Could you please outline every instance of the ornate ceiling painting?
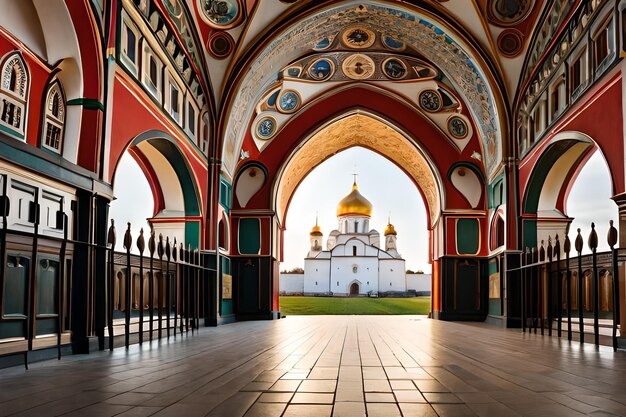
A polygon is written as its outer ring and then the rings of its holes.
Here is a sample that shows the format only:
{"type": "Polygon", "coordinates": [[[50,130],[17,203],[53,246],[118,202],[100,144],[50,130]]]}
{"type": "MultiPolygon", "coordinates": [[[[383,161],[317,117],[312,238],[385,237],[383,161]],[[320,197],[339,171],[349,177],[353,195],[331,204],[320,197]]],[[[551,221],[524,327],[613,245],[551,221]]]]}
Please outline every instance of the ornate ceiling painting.
{"type": "Polygon", "coordinates": [[[223,168],[230,178],[234,174],[246,134],[250,133],[260,152],[289,120],[312,100],[337,88],[357,82],[374,83],[401,96],[418,111],[427,116],[460,151],[471,140],[475,128],[482,147],[482,159],[489,177],[498,171],[502,157],[501,121],[491,79],[477,63],[483,61],[470,46],[443,23],[419,11],[376,1],[361,2],[349,1],[320,10],[302,18],[276,35],[251,61],[230,92],[230,112],[226,117],[222,154],[223,168]]]}
{"type": "Polygon", "coordinates": [[[279,218],[283,219],[291,197],[302,180],[317,166],[326,159],[327,155],[332,155],[343,150],[356,146],[366,147],[393,161],[407,173],[419,187],[427,203],[431,224],[435,224],[441,211],[446,202],[439,200],[445,198],[441,179],[436,176],[436,169],[432,168],[433,163],[429,161],[421,150],[393,127],[372,115],[361,113],[353,113],[331,122],[314,133],[289,160],[285,166],[280,176],[280,181],[276,186],[276,208],[279,218]],[[385,141],[378,140],[385,137],[385,141]]]}

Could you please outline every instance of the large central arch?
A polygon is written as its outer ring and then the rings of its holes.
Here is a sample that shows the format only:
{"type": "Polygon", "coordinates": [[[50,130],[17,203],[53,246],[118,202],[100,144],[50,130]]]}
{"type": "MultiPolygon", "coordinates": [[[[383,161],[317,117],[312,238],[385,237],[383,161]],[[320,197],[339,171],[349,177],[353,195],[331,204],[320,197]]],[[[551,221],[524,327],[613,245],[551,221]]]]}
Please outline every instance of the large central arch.
{"type": "Polygon", "coordinates": [[[286,214],[292,197],[301,181],[326,159],[351,147],[360,146],[371,150],[393,162],[411,178],[422,195],[428,209],[429,228],[433,227],[439,219],[441,208],[445,206],[445,194],[442,179],[434,167],[431,159],[419,145],[391,123],[366,111],[356,109],[343,114],[329,121],[311,135],[303,140],[296,150],[286,158],[274,182],[272,193],[273,208],[277,215],[281,225],[285,225],[286,214]]]}

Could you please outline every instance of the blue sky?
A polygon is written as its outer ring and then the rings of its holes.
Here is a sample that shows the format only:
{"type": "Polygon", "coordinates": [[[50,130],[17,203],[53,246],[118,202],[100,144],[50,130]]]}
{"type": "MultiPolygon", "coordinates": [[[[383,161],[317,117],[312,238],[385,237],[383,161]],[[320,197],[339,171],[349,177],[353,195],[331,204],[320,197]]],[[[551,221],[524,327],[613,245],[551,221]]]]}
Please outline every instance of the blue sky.
{"type": "MultiPolygon", "coordinates": [[[[309,234],[317,212],[324,237],[324,248],[329,232],[337,227],[336,205],[351,189],[355,167],[360,191],[374,205],[370,226],[383,234],[389,214],[398,234],[398,251],[406,260],[406,267],[415,270],[421,269],[428,274],[431,270],[428,260],[428,238],[425,207],[421,196],[412,182],[397,166],[372,151],[357,147],[342,152],[328,159],[313,171],[298,187],[288,211],[285,238],[284,261],[280,270],[303,266],[303,259],[309,248],[309,234]]],[[[596,152],[586,164],[571,191],[567,207],[569,216],[575,218],[570,230],[570,240],[574,241],[577,227],[581,227],[586,243],[592,221],[596,222],[600,245],[599,250],[607,250],[606,237],[609,219],[617,219],[617,206],[610,200],[611,189],[607,167],[600,153],[596,152]]],[[[146,233],[149,229],[146,219],[152,215],[153,199],[148,183],[135,161],[126,153],[115,176],[126,180],[114,182],[114,189],[117,200],[112,203],[110,214],[116,221],[118,237],[122,237],[128,221],[132,223],[132,234],[135,242],[141,226],[146,233]]]]}

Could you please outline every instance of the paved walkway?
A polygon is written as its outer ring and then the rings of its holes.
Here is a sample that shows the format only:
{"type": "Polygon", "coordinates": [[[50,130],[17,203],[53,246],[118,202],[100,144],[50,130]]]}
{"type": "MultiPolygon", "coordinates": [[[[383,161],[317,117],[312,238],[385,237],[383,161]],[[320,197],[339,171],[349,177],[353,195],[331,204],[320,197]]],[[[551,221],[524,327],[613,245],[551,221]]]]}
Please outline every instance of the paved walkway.
{"type": "Polygon", "coordinates": [[[53,415],[97,416],[222,416],[226,417],[277,416],[293,417],[356,416],[538,416],[556,417],[626,415],[626,354],[555,338],[524,334],[517,330],[501,330],[488,325],[436,321],[417,316],[329,316],[293,317],[275,321],[245,322],[202,330],[198,336],[180,337],[170,341],[93,354],[34,364],[28,372],[19,367],[0,371],[0,415],[44,416],[53,415]]]}

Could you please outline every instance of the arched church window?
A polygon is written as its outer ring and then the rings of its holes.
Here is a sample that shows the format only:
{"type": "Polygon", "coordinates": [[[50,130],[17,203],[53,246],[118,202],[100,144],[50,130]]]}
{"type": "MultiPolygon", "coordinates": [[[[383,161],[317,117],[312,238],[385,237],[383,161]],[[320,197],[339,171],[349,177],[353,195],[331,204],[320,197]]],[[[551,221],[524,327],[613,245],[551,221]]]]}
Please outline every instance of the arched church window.
{"type": "Polygon", "coordinates": [[[27,105],[27,94],[29,79],[26,65],[21,56],[18,52],[14,52],[4,59],[2,64],[0,88],[0,125],[7,129],[4,130],[24,140],[25,124],[25,120],[27,105]]]}
{"type": "Polygon", "coordinates": [[[58,153],[61,153],[65,119],[65,99],[59,82],[55,81],[50,86],[46,95],[44,127],[42,132],[43,136],[42,141],[44,147],[58,153]]]}

